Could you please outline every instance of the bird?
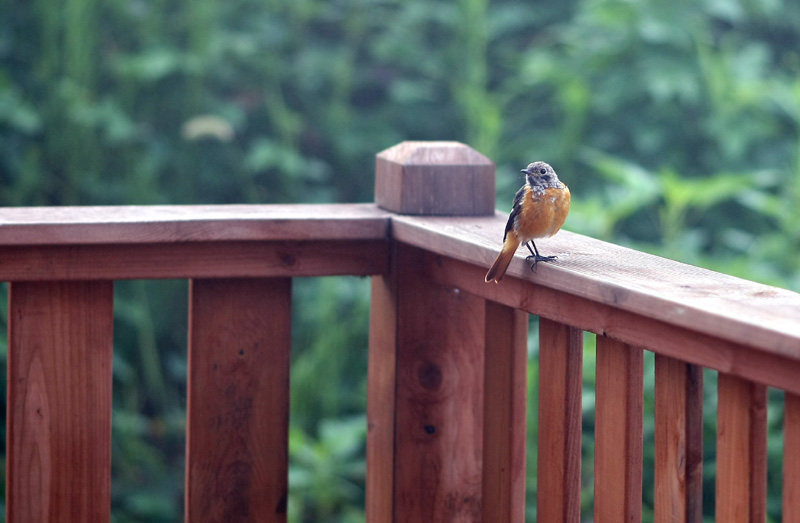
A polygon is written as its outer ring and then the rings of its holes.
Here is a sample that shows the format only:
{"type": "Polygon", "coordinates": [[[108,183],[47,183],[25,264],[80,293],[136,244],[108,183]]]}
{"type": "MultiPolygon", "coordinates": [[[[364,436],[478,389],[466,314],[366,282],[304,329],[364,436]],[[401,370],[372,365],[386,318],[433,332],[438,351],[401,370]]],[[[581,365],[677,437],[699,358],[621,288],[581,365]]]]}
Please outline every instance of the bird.
{"type": "Polygon", "coordinates": [[[550,165],[542,161],[535,161],[520,171],[526,174],[526,182],[515,195],[512,208],[505,229],[501,251],[485,276],[485,281],[499,283],[506,271],[520,243],[524,244],[532,254],[525,259],[531,263],[530,267],[535,273],[537,262],[549,262],[555,260],[557,256],[544,256],[540,254],[533,240],[552,236],[558,232],[563,225],[569,212],[571,196],[569,188],[563,183],[550,165]]]}

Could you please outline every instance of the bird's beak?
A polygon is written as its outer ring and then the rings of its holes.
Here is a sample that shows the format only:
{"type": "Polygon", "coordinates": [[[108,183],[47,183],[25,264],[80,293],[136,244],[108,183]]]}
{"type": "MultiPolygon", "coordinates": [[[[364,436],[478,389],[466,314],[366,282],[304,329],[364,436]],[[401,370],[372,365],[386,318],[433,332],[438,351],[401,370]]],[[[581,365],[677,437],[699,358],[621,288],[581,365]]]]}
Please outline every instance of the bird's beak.
{"type": "Polygon", "coordinates": [[[522,173],[531,174],[530,171],[529,171],[526,169],[522,169],[521,171],[522,173]]]}

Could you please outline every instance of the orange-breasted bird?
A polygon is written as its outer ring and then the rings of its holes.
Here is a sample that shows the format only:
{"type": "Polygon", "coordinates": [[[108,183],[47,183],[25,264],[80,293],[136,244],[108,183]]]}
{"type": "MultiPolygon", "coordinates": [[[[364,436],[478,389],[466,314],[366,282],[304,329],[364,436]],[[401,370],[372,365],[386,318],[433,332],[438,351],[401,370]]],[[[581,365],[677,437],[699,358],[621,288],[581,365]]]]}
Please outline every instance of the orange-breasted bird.
{"type": "Polygon", "coordinates": [[[535,271],[537,263],[555,260],[556,256],[541,256],[533,240],[552,236],[558,232],[563,225],[569,212],[571,195],[567,186],[560,181],[556,173],[550,165],[540,160],[529,164],[522,172],[526,174],[526,183],[515,195],[512,209],[506,225],[501,252],[485,276],[485,282],[499,282],[504,275],[520,243],[524,244],[532,254],[525,259],[531,261],[531,270],[535,271]]]}

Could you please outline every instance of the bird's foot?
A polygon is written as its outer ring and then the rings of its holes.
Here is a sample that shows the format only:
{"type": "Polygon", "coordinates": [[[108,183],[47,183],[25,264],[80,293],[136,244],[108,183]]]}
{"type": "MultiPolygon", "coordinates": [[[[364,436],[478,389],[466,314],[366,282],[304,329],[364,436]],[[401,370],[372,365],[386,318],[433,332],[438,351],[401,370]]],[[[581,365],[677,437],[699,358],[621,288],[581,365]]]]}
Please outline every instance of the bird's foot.
{"type": "Polygon", "coordinates": [[[532,272],[536,272],[536,267],[537,263],[542,262],[550,262],[556,260],[558,256],[548,256],[534,255],[530,255],[526,257],[526,261],[531,263],[530,267],[532,272]]]}

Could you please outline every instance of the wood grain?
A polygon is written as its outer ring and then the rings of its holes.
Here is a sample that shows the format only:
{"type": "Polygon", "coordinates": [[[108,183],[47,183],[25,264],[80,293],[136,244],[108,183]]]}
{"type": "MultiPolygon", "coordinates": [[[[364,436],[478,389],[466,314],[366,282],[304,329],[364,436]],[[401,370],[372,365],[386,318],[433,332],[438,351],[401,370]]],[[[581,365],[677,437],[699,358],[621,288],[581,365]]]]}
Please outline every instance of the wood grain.
{"type": "Polygon", "coordinates": [[[10,287],[8,373],[7,521],[14,523],[108,522],[110,517],[111,469],[111,435],[113,286],[111,282],[46,282],[42,283],[12,283],[10,287]]]}
{"type": "Polygon", "coordinates": [[[189,367],[187,422],[186,520],[190,522],[285,522],[287,506],[288,429],[291,285],[289,279],[222,279],[218,280],[192,280],[190,290],[189,367]]]}
{"type": "Polygon", "coordinates": [[[440,284],[456,287],[475,295],[588,331],[603,335],[673,358],[800,394],[800,360],[781,352],[771,353],[771,347],[760,348],[742,344],[723,340],[678,326],[550,288],[539,280],[533,281],[514,279],[497,284],[488,285],[483,280],[486,268],[431,253],[424,253],[423,269],[427,277],[440,284]]]}
{"type": "MultiPolygon", "coordinates": [[[[745,343],[764,352],[800,360],[800,294],[756,283],[643,253],[562,230],[553,238],[537,240],[538,249],[560,256],[556,262],[538,265],[536,274],[531,272],[522,252],[513,260],[501,285],[484,285],[484,289],[475,291],[480,296],[513,291],[522,281],[533,282],[543,287],[586,299],[596,304],[608,306],[741,345],[745,343]]],[[[507,215],[498,213],[495,217],[454,218],[397,216],[392,217],[393,239],[451,258],[480,266],[485,272],[499,251],[507,215]]]]}
{"type": "Polygon", "coordinates": [[[457,142],[409,142],[401,143],[379,153],[376,158],[375,201],[381,208],[404,214],[462,216],[493,215],[495,202],[495,165],[487,158],[468,146],[457,142]]]}
{"type": "Polygon", "coordinates": [[[800,523],[800,445],[796,442],[800,441],[800,396],[787,393],[785,397],[784,424],[783,486],[783,523],[800,523]]]}
{"type": "Polygon", "coordinates": [[[386,239],[390,215],[373,204],[341,204],[309,205],[295,204],[291,205],[193,205],[179,206],[9,207],[0,208],[0,246],[33,245],[129,244],[191,242],[349,240],[386,239]]]}
{"type": "Polygon", "coordinates": [[[502,285],[483,284],[483,273],[498,251],[507,215],[495,212],[494,165],[474,150],[453,142],[407,142],[381,153],[377,159],[376,202],[387,209],[408,214],[466,215],[470,218],[393,215],[373,205],[295,206],[186,206],[0,209],[0,280],[11,281],[8,428],[8,515],[9,521],[108,520],[110,456],[111,281],[130,278],[196,278],[192,285],[187,476],[187,519],[191,521],[285,521],[290,277],[342,274],[374,275],[369,379],[367,513],[369,521],[520,521],[524,494],[524,311],[540,315],[543,377],[540,408],[539,519],[574,521],[579,518],[580,380],[580,328],[598,333],[595,521],[632,521],[641,518],[641,347],[658,353],[657,519],[696,521],[701,503],[699,461],[700,402],[698,365],[720,370],[717,512],[720,521],[764,521],[766,499],[766,384],[789,390],[786,404],[785,517],[790,521],[799,488],[797,454],[788,444],[799,437],[800,294],[750,282],[616,246],[564,231],[538,246],[560,257],[532,273],[517,256],[502,285]]]}
{"type": "Polygon", "coordinates": [[[480,521],[482,517],[482,490],[484,366],[485,301],[458,290],[430,284],[417,273],[420,261],[411,250],[399,248],[397,262],[399,282],[395,303],[397,319],[396,354],[396,389],[394,483],[394,521],[398,523],[480,521]]]}
{"type": "Polygon", "coordinates": [[[745,522],[756,523],[766,521],[766,387],[732,376],[720,373],[718,381],[716,500],[716,520],[730,523],[745,522]]]}
{"type": "MultiPolygon", "coordinates": [[[[459,260],[488,267],[498,251],[506,218],[504,214],[471,218],[392,216],[371,204],[327,206],[184,206],[57,208],[0,208],[0,244],[5,250],[0,262],[0,280],[82,279],[307,275],[315,271],[325,274],[376,274],[380,272],[354,263],[349,268],[334,267],[337,254],[357,247],[360,241],[384,243],[388,238],[390,221],[393,238],[459,260]],[[182,268],[180,259],[196,258],[198,254],[212,255],[248,243],[267,242],[271,247],[263,247],[267,270],[242,261],[227,274],[207,274],[192,264],[182,268]],[[279,248],[271,242],[284,242],[295,243],[351,242],[340,251],[306,266],[304,272],[272,261],[279,248]],[[205,243],[204,253],[181,248],[182,243],[205,243]],[[90,244],[103,244],[110,251],[89,249],[90,244]],[[152,244],[170,245],[165,252],[152,244]],[[23,246],[43,248],[39,250],[19,249],[23,246]],[[120,248],[129,243],[133,249],[120,248]]],[[[745,343],[769,353],[800,360],[800,294],[731,277],[562,231],[553,238],[541,240],[547,251],[561,253],[558,262],[543,265],[532,275],[520,256],[511,264],[507,277],[520,278],[599,303],[739,344],[745,343]]],[[[502,288],[514,286],[510,279],[502,288]]]]}
{"type": "Polygon", "coordinates": [[[643,350],[605,337],[597,336],[596,402],[595,423],[595,482],[594,521],[599,523],[641,522],[642,488],[642,452],[643,378],[643,350]]]}
{"type": "Polygon", "coordinates": [[[384,272],[388,261],[388,242],[381,240],[358,241],[343,240],[339,241],[201,242],[97,245],[13,246],[4,248],[0,257],[0,281],[94,280],[111,279],[201,278],[234,277],[288,277],[342,275],[372,275],[384,272]]]}
{"type": "Polygon", "coordinates": [[[537,485],[537,513],[539,521],[575,523],[580,522],[581,471],[582,391],[583,334],[580,330],[540,317],[539,324],[539,417],[537,485]]]}
{"type": "Polygon", "coordinates": [[[367,432],[366,521],[372,523],[392,523],[394,515],[394,487],[395,435],[397,332],[397,262],[391,264],[393,273],[373,277],[371,285],[367,407],[367,432]]]}
{"type": "Polygon", "coordinates": [[[486,302],[485,328],[483,446],[483,457],[482,502],[484,523],[524,523],[525,517],[527,374],[527,349],[528,315],[521,311],[492,302],[486,302]]]}
{"type": "MultiPolygon", "coordinates": [[[[354,262],[345,268],[333,262],[341,252],[356,248],[360,241],[385,244],[391,221],[392,238],[486,268],[498,252],[506,215],[467,218],[392,216],[371,204],[327,206],[198,206],[54,208],[0,208],[0,244],[5,250],[0,262],[0,280],[87,279],[185,277],[250,277],[325,274],[377,274],[374,262],[369,269],[354,262]],[[211,274],[195,264],[182,267],[180,260],[197,259],[197,255],[210,255],[249,243],[266,242],[270,247],[259,247],[267,261],[263,270],[244,260],[230,267],[231,272],[211,274]],[[272,242],[286,242],[294,246],[294,242],[315,244],[342,243],[343,249],[307,265],[302,272],[284,262],[273,263],[275,252],[283,250],[272,242]],[[183,243],[205,243],[199,252],[181,247],[183,243]],[[89,249],[89,244],[101,244],[110,250],[89,249]],[[165,252],[152,244],[171,246],[165,252]]],[[[800,360],[800,294],[708,271],[563,231],[553,238],[542,240],[547,251],[561,253],[558,262],[543,265],[532,275],[519,256],[511,265],[507,277],[520,278],[599,303],[740,344],[744,342],[763,351],[800,360]]],[[[511,279],[502,288],[514,286],[511,279]]]]}
{"type": "Polygon", "coordinates": [[[656,354],[655,370],[655,523],[700,523],[702,519],[702,412],[703,405],[702,368],[671,358],[656,354]]]}

